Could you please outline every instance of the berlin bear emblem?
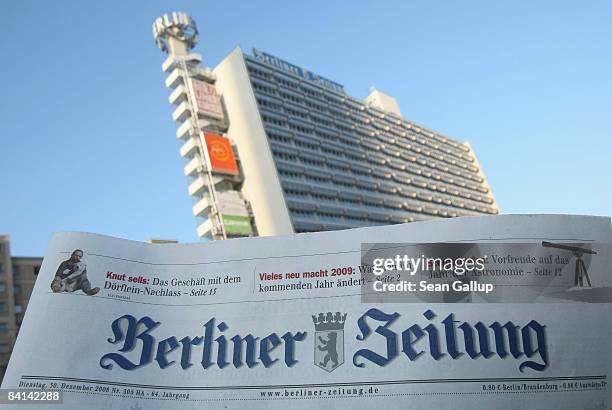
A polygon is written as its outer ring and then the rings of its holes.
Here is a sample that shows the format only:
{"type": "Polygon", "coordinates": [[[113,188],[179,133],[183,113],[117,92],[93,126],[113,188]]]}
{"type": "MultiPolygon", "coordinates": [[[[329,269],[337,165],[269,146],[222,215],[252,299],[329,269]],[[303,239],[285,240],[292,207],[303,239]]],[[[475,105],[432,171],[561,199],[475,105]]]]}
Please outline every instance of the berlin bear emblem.
{"type": "Polygon", "coordinates": [[[343,330],[347,315],[346,312],[343,316],[340,312],[333,313],[329,312],[326,313],[319,313],[319,316],[311,315],[315,326],[314,359],[314,364],[319,367],[329,372],[331,372],[344,363],[344,337],[343,330]]]}

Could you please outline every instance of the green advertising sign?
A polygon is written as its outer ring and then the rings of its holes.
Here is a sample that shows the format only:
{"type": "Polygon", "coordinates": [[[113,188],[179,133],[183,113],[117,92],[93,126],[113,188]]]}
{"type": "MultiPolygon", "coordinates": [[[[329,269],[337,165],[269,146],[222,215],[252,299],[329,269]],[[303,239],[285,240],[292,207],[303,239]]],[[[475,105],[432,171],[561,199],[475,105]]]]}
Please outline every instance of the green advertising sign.
{"type": "Polygon", "coordinates": [[[243,235],[247,236],[252,233],[252,229],[249,217],[248,216],[228,215],[222,215],[222,218],[226,234],[233,235],[243,235]]]}

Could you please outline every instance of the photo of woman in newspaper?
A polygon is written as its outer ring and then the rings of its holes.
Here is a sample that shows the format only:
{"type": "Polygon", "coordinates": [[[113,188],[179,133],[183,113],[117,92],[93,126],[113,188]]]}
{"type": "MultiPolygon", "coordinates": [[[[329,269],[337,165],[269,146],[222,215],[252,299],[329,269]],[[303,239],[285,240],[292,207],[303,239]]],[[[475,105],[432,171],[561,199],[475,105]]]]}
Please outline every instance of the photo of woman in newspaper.
{"type": "Polygon", "coordinates": [[[92,288],[87,276],[86,264],[81,261],[83,255],[83,251],[79,249],[75,249],[72,253],[70,258],[62,262],[59,266],[51,285],[52,291],[56,293],[61,292],[74,292],[78,290],[82,290],[86,294],[91,296],[97,294],[101,288],[98,287],[92,288]]]}

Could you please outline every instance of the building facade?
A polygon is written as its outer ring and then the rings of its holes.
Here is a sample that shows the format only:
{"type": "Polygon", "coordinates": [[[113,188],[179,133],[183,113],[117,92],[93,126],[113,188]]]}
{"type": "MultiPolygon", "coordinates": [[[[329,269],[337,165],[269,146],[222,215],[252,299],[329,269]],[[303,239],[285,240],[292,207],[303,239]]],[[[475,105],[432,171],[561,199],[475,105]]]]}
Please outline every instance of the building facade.
{"type": "Polygon", "coordinates": [[[0,381],[4,374],[20,327],[42,262],[43,257],[12,257],[10,250],[10,238],[6,235],[0,235],[0,381]]]}
{"type": "Polygon", "coordinates": [[[499,208],[470,144],[459,142],[403,118],[395,99],[375,89],[363,100],[349,96],[340,85],[278,58],[256,50],[249,56],[237,48],[213,70],[217,77],[217,87],[223,96],[229,120],[228,136],[235,142],[245,176],[243,191],[253,210],[258,230],[262,235],[352,228],[373,225],[411,222],[430,218],[498,214],[499,208]],[[285,209],[265,210],[273,207],[285,209]]]}
{"type": "Polygon", "coordinates": [[[498,214],[499,208],[471,146],[454,140],[404,118],[395,98],[374,89],[363,101],[348,95],[342,85],[296,65],[255,49],[250,56],[237,47],[212,70],[198,68],[202,57],[189,51],[197,42],[197,29],[193,20],[181,12],[159,17],[154,26],[154,34],[160,48],[170,55],[162,67],[168,74],[166,85],[171,89],[170,102],[176,107],[172,117],[177,123],[177,135],[182,144],[180,151],[186,162],[185,173],[190,179],[189,192],[194,201],[193,212],[198,220],[198,233],[201,238],[224,239],[230,236],[275,235],[411,222],[431,218],[498,214]],[[218,153],[231,155],[233,173],[227,174],[212,161],[218,153]],[[248,230],[230,230],[227,223],[234,214],[251,224],[248,230]],[[212,90],[202,93],[204,80],[212,90]],[[220,139],[226,147],[214,147],[220,139]],[[211,131],[219,136],[209,139],[211,131]]]}

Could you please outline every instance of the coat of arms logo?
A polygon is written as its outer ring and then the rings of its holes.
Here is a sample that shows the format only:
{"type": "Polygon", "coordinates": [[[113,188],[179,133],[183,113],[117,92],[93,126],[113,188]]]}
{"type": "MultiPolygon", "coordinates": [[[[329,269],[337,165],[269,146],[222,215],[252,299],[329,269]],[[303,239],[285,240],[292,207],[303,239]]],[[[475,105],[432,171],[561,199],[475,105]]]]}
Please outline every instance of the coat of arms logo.
{"type": "Polygon", "coordinates": [[[343,332],[347,314],[327,312],[312,316],[315,327],[315,341],[314,364],[319,367],[329,372],[334,370],[344,363],[344,334],[343,332]]]}

